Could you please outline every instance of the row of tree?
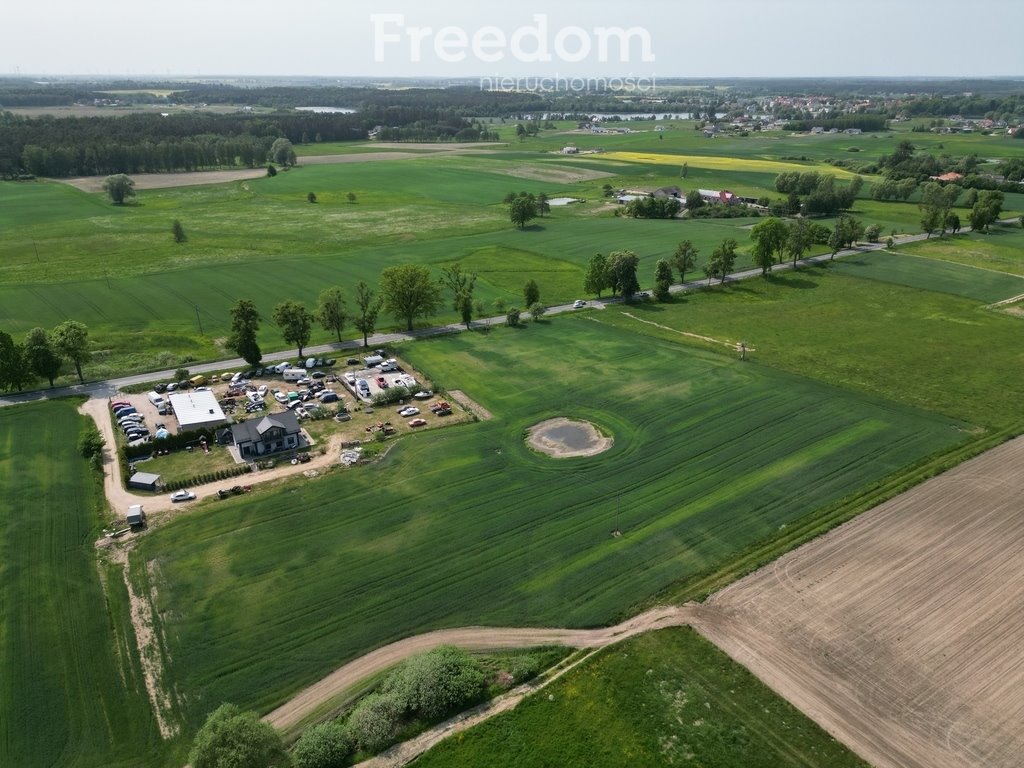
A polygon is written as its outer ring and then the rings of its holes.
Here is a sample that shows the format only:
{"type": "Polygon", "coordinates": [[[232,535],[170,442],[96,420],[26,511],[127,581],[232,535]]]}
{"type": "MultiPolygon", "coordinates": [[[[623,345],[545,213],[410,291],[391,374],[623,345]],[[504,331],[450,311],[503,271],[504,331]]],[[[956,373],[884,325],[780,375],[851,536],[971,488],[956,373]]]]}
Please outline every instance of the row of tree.
{"type": "Polygon", "coordinates": [[[0,330],[0,390],[6,391],[21,390],[40,379],[48,381],[51,388],[59,375],[65,360],[74,366],[80,382],[84,383],[81,365],[90,359],[88,329],[82,323],[72,320],[68,320],[49,330],[37,327],[29,331],[19,344],[7,333],[0,330]]]}

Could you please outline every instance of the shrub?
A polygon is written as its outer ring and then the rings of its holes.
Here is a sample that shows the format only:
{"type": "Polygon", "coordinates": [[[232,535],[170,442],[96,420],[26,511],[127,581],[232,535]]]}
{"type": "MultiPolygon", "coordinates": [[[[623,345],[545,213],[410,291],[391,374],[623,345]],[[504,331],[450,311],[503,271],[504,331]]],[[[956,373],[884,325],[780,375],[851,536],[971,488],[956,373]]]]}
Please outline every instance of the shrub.
{"type": "Polygon", "coordinates": [[[364,698],[351,714],[348,720],[348,730],[351,737],[363,751],[378,752],[391,744],[396,737],[399,729],[402,708],[395,698],[389,695],[374,693],[364,698]]]}
{"type": "Polygon", "coordinates": [[[242,712],[234,705],[224,704],[212,713],[196,735],[188,758],[193,768],[222,768],[226,766],[259,766],[263,768],[283,768],[292,764],[280,738],[272,726],[260,720],[255,712],[242,712]]]}
{"type": "MultiPolygon", "coordinates": [[[[79,451],[83,458],[90,460],[98,457],[102,457],[102,452],[105,442],[95,425],[90,423],[80,436],[78,446],[79,451]]],[[[100,466],[102,466],[102,459],[100,458],[100,466]]]]}
{"type": "Polygon", "coordinates": [[[354,750],[354,741],[346,728],[339,722],[328,722],[313,726],[304,732],[293,748],[293,758],[297,768],[338,768],[345,765],[348,758],[354,750]]]}
{"type": "Polygon", "coordinates": [[[392,386],[380,392],[373,397],[372,401],[375,406],[385,406],[409,398],[411,394],[408,388],[399,386],[392,386]]]}
{"type": "Polygon", "coordinates": [[[442,646],[429,652],[412,657],[395,672],[386,679],[382,686],[382,691],[394,697],[404,710],[415,716],[432,721],[437,719],[478,699],[484,688],[484,675],[479,663],[466,652],[452,646],[442,646]]]}

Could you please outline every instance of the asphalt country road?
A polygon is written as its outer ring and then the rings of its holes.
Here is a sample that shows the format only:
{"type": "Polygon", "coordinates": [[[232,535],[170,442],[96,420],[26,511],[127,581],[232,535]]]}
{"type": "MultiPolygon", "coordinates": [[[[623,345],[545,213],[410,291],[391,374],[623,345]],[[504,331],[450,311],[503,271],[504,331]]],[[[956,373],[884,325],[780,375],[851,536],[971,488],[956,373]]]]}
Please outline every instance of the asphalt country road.
{"type": "MultiPolygon", "coordinates": [[[[123,386],[174,380],[175,369],[167,369],[83,384],[0,395],[0,407],[48,399],[72,396],[82,396],[105,399],[114,396],[123,386]]],[[[465,331],[467,327],[461,322],[403,332],[379,333],[368,337],[368,348],[385,347],[389,344],[465,331]]],[[[304,353],[306,357],[319,357],[363,349],[360,338],[340,343],[336,342],[306,347],[304,353]]],[[[187,365],[191,375],[214,373],[249,367],[241,357],[212,362],[187,365]]],[[[885,249],[885,243],[869,243],[838,252],[835,259],[885,249]]],[[[296,349],[290,349],[263,355],[263,365],[296,359],[296,349]]],[[[706,278],[671,286],[670,291],[676,293],[699,290],[709,286],[706,278]]],[[[734,273],[726,277],[725,282],[730,283],[762,276],[759,267],[734,273]]],[[[476,320],[471,323],[471,328],[503,325],[506,319],[503,315],[476,320]]],[[[588,300],[587,307],[601,309],[623,303],[623,298],[588,300]]],[[[798,260],[798,266],[814,265],[833,260],[830,253],[798,260]]],[[[546,315],[575,311],[571,303],[546,308],[546,315]]],[[[899,237],[900,244],[924,240],[928,235],[920,234],[899,237]]],[[[773,266],[773,271],[781,271],[794,268],[791,261],[773,266]]]]}

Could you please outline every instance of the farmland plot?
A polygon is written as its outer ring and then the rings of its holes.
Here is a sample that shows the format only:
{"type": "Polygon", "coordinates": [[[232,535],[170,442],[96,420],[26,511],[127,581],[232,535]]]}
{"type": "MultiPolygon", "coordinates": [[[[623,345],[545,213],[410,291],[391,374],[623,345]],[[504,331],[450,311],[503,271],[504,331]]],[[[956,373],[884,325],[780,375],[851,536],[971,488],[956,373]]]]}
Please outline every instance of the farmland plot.
{"type": "Polygon", "coordinates": [[[357,655],[410,634],[447,626],[592,626],[621,617],[662,589],[707,570],[785,525],[927,454],[950,447],[964,438],[952,422],[725,358],[590,322],[581,317],[566,319],[567,327],[539,323],[520,331],[498,331],[420,342],[401,351],[413,365],[449,387],[457,386],[495,416],[487,422],[403,438],[380,464],[218,505],[215,514],[183,518],[142,541],[135,555],[153,563],[173,673],[196,725],[210,708],[225,700],[265,710],[357,655]],[[559,415],[591,421],[616,442],[600,457],[559,460],[536,454],[524,442],[526,427],[559,415]]]}
{"type": "Polygon", "coordinates": [[[96,485],[84,460],[77,454],[76,443],[82,419],[71,402],[50,402],[0,409],[0,585],[0,765],[27,768],[50,766],[92,767],[160,765],[160,735],[148,703],[128,618],[127,598],[118,571],[96,564],[92,519],[96,485]],[[99,576],[103,573],[111,587],[107,603],[99,576]]]}
{"type": "Polygon", "coordinates": [[[1019,501],[1024,490],[1024,438],[1017,438],[880,506],[716,594],[702,607],[696,628],[877,768],[959,768],[967,765],[1006,768],[1020,765],[1024,734],[1024,582],[1020,577],[1020,556],[1024,548],[1024,526],[1019,501]]]}

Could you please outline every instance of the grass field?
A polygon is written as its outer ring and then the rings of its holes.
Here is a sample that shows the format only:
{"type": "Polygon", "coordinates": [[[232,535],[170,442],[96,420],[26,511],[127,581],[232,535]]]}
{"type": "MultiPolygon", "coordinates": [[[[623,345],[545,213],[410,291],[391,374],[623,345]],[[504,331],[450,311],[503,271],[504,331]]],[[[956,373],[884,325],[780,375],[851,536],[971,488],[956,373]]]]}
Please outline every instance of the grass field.
{"type": "Polygon", "coordinates": [[[769,282],[760,280],[691,294],[669,305],[644,303],[629,310],[638,320],[616,312],[603,312],[599,320],[661,338],[679,339],[680,331],[734,341],[743,339],[756,351],[750,355],[754,361],[849,389],[883,397],[978,424],[997,428],[1022,424],[1017,404],[1024,398],[1024,388],[1015,372],[1024,367],[1024,351],[1020,347],[1021,319],[985,309],[975,300],[884,282],[887,270],[880,270],[873,280],[871,266],[834,269],[835,265],[774,275],[769,282]]]}
{"type": "MultiPolygon", "coordinates": [[[[595,253],[631,248],[641,256],[640,283],[649,288],[656,260],[670,255],[680,240],[692,239],[701,251],[701,263],[726,236],[740,241],[739,268],[750,264],[749,220],[635,221],[615,218],[600,190],[605,181],[617,187],[651,189],[665,185],[724,188],[749,196],[775,196],[774,177],[782,169],[837,170],[821,162],[846,144],[860,147],[865,161],[891,149],[905,133],[832,137],[787,136],[779,132],[707,140],[688,123],[668,123],[664,133],[655,133],[651,123],[629,123],[638,133],[618,135],[549,131],[537,138],[460,155],[437,155],[342,165],[311,164],[271,177],[204,187],[140,191],[133,204],[118,209],[102,197],[55,183],[0,183],[0,328],[17,337],[38,324],[48,328],[70,317],[88,324],[97,354],[85,373],[98,378],[224,356],[228,308],[239,296],[253,299],[267,317],[276,303],[290,297],[312,305],[323,286],[376,282],[383,267],[414,261],[437,268],[457,260],[480,273],[476,296],[489,306],[497,298],[516,304],[527,279],[538,280],[544,303],[569,302],[580,296],[585,263],[595,253]],[[522,233],[512,228],[501,200],[508,192],[521,190],[586,198],[585,204],[557,209],[522,233]],[[602,147],[604,154],[567,157],[551,153],[570,141],[583,148],[602,147]],[[169,229],[174,219],[182,221],[189,242],[174,244],[169,229]],[[307,192],[317,193],[317,204],[306,202],[307,192]],[[688,163],[687,178],[681,179],[681,162],[688,163]]],[[[916,231],[920,214],[915,204],[858,200],[854,215],[887,231],[916,231]]],[[[307,145],[302,151],[355,153],[376,151],[374,142],[345,145],[307,145]]],[[[974,137],[977,150],[1013,154],[1018,144],[974,137]]],[[[265,350],[284,347],[273,327],[266,322],[260,341],[265,350]]],[[[1007,195],[1007,210],[1024,209],[1024,195],[1007,195]]],[[[435,320],[447,323],[458,319],[447,309],[435,320]]],[[[318,331],[313,342],[330,340],[318,331]]],[[[382,330],[395,323],[385,315],[382,330]]],[[[1007,259],[1013,245],[999,253],[1007,259]]]]}
{"type": "Polygon", "coordinates": [[[94,544],[97,532],[95,512],[100,489],[85,461],[76,452],[77,435],[84,422],[70,400],[0,409],[0,585],[0,764],[27,768],[162,765],[160,736],[149,707],[128,616],[127,595],[118,569],[98,563],[94,544]],[[100,578],[110,585],[105,591],[100,578]]]}
{"type": "Polygon", "coordinates": [[[956,237],[935,238],[902,246],[900,250],[914,255],[1008,273],[1024,276],[1024,229],[1017,227],[995,226],[989,234],[969,233],[956,237]]]}
{"type": "Polygon", "coordinates": [[[500,754],[501,764],[527,768],[558,766],[562,768],[642,768],[671,765],[696,765],[708,768],[867,767],[865,763],[688,627],[649,633],[606,650],[543,691],[528,698],[517,707],[464,734],[453,736],[415,761],[418,768],[488,768],[500,754]]]}
{"type": "Polygon", "coordinates": [[[476,333],[419,343],[402,350],[412,365],[448,388],[458,386],[496,415],[491,421],[405,438],[377,465],[217,505],[215,510],[181,519],[143,541],[134,556],[154,561],[173,677],[188,701],[190,726],[223,699],[264,710],[347,660],[380,644],[432,628],[471,624],[588,626],[610,621],[671,584],[708,569],[789,523],[927,454],[949,448],[965,439],[952,422],[724,357],[575,317],[523,329],[476,333]],[[530,452],[522,439],[526,427],[556,414],[587,418],[615,437],[614,448],[598,457],[560,462],[530,452]]]}
{"type": "Polygon", "coordinates": [[[916,249],[910,248],[907,253],[875,252],[842,259],[829,267],[839,274],[846,274],[936,292],[947,293],[988,303],[1004,300],[1024,293],[1024,277],[944,260],[931,259],[915,255],[916,249]]]}

